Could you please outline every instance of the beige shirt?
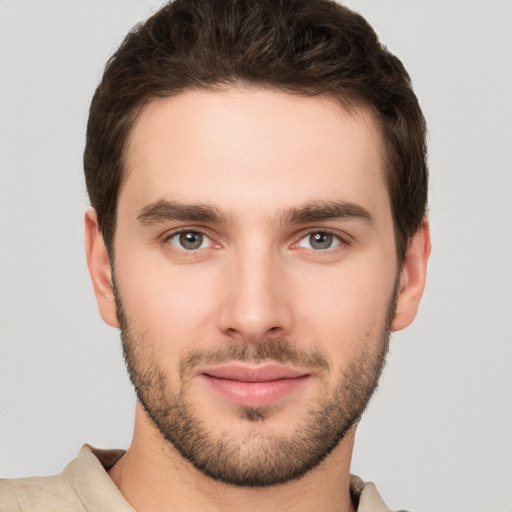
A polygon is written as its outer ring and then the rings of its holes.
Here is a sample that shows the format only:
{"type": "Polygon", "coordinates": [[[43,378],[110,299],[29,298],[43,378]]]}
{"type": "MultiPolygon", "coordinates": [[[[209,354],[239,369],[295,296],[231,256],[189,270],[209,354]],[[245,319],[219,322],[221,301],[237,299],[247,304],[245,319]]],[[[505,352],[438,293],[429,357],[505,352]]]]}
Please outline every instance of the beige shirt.
{"type": "MultiPolygon", "coordinates": [[[[59,475],[44,477],[34,477],[14,479],[0,479],[0,512],[135,512],[125,499],[109,476],[107,472],[124,453],[124,450],[103,450],[84,445],[79,454],[59,475]]],[[[390,512],[382,500],[373,483],[364,483],[359,477],[351,476],[351,494],[355,502],[359,501],[358,512],[390,512]]]]}

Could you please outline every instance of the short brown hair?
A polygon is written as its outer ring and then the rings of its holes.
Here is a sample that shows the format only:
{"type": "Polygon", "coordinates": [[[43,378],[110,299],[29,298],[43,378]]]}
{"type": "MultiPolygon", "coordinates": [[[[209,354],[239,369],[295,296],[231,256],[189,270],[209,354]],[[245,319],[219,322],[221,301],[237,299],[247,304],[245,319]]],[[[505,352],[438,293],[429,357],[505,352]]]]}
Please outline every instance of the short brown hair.
{"type": "Polygon", "coordinates": [[[112,257],[118,192],[122,179],[125,148],[130,131],[143,107],[152,99],[172,96],[190,88],[208,89],[237,83],[260,84],[300,95],[328,95],[347,105],[363,104],[371,109],[379,125],[385,150],[386,178],[391,201],[398,258],[403,260],[409,239],[419,227],[426,212],[427,194],[426,125],[408,74],[401,62],[380,44],[374,31],[362,16],[330,0],[176,0],[167,4],[146,21],[132,30],[106,65],[104,74],[91,102],[84,159],[86,182],[91,204],[97,210],[98,220],[107,249],[112,257]]]}

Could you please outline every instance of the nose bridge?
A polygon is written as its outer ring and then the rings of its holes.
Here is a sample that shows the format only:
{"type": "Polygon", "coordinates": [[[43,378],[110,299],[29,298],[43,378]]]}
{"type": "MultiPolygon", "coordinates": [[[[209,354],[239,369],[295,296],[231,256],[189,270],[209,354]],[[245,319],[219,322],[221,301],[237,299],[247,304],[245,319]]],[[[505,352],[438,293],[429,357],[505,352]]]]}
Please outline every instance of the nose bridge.
{"type": "Polygon", "coordinates": [[[258,343],[264,340],[271,332],[273,336],[282,336],[289,332],[291,325],[291,310],[287,299],[284,268],[279,254],[261,240],[254,240],[237,248],[231,256],[227,271],[226,297],[219,317],[221,330],[230,336],[240,338],[249,343],[258,343]]]}

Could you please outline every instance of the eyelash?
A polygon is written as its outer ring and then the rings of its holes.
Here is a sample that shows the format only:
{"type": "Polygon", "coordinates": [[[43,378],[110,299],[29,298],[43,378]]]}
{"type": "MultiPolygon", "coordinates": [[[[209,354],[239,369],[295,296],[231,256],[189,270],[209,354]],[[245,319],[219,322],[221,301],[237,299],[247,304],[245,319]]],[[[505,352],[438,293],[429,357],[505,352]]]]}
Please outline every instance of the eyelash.
{"type": "Polygon", "coordinates": [[[207,233],[200,229],[196,228],[181,228],[178,230],[176,230],[168,234],[164,238],[164,242],[171,246],[175,249],[180,251],[184,251],[189,253],[193,253],[202,247],[194,249],[187,249],[184,247],[178,247],[171,243],[171,240],[182,235],[191,234],[196,234],[200,235],[210,241],[212,245],[220,246],[219,244],[215,243],[212,239],[207,233]]]}
{"type": "Polygon", "coordinates": [[[326,235],[332,237],[333,242],[337,242],[333,245],[324,249],[320,249],[308,248],[316,253],[332,252],[334,250],[339,250],[348,245],[348,241],[338,233],[328,229],[314,229],[308,231],[302,235],[298,241],[293,244],[294,247],[299,247],[299,244],[304,240],[310,238],[314,235],[326,235]]]}
{"type": "MultiPolygon", "coordinates": [[[[204,230],[197,228],[181,228],[168,234],[164,238],[164,242],[172,247],[173,250],[188,253],[191,255],[196,254],[199,249],[214,248],[220,247],[220,244],[216,243],[204,230]],[[205,240],[201,240],[200,247],[188,249],[183,246],[179,247],[170,241],[179,236],[191,233],[198,234],[210,241],[210,247],[201,247],[205,240]]],[[[314,235],[326,235],[332,238],[335,244],[323,249],[316,249],[313,247],[301,247],[319,254],[325,253],[329,254],[337,250],[341,250],[350,244],[346,238],[342,236],[337,232],[327,229],[312,229],[302,233],[299,239],[291,245],[292,249],[301,248],[300,243],[304,240],[309,238],[314,235]]]]}

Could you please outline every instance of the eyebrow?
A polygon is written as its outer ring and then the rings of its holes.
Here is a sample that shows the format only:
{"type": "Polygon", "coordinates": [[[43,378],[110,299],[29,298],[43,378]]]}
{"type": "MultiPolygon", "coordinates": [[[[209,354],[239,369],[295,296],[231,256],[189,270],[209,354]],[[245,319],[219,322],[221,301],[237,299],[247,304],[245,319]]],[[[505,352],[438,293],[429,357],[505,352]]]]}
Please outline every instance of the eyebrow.
{"type": "Polygon", "coordinates": [[[175,201],[159,200],[142,208],[136,218],[144,225],[149,225],[161,223],[167,221],[197,222],[214,223],[222,223],[227,221],[227,217],[216,208],[208,205],[200,204],[183,204],[175,201]]]}
{"type": "MultiPolygon", "coordinates": [[[[140,223],[147,226],[168,221],[216,223],[220,224],[227,223],[231,216],[223,213],[215,207],[204,204],[185,204],[175,201],[159,200],[142,208],[137,216],[140,223]]],[[[313,222],[320,222],[329,220],[344,219],[362,220],[368,223],[373,223],[373,218],[369,211],[363,207],[354,203],[342,201],[314,201],[297,208],[286,209],[279,217],[281,224],[297,224],[313,222]]]]}
{"type": "Polygon", "coordinates": [[[363,207],[354,203],[342,201],[315,201],[306,204],[298,208],[292,208],[284,212],[282,216],[282,222],[285,224],[295,224],[313,222],[320,222],[329,220],[344,219],[362,220],[371,224],[373,223],[373,218],[369,211],[363,207]]]}

